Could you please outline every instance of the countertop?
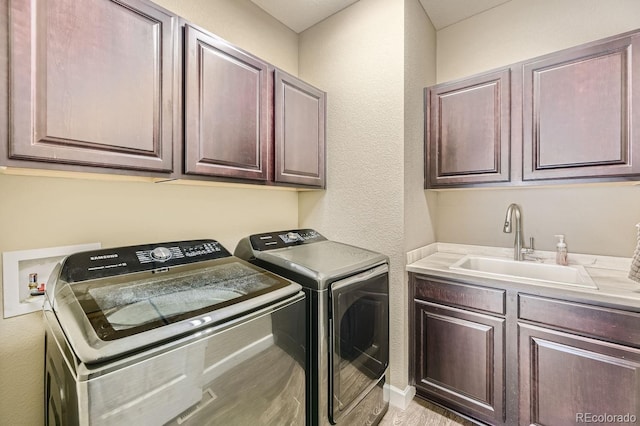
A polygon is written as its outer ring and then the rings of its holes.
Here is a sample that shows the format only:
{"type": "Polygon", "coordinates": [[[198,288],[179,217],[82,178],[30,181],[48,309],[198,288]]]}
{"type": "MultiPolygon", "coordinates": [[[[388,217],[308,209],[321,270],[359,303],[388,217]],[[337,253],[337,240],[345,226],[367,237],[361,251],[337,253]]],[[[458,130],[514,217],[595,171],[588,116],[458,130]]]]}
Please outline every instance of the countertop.
{"type": "MultiPolygon", "coordinates": [[[[508,290],[511,289],[528,294],[559,298],[587,303],[593,303],[640,312],[640,284],[628,278],[631,258],[627,258],[569,253],[569,265],[582,265],[598,288],[594,289],[567,285],[562,285],[516,277],[496,277],[469,271],[454,270],[449,267],[467,255],[473,255],[505,259],[513,259],[513,249],[443,243],[434,243],[407,253],[407,271],[432,276],[508,290]]],[[[536,251],[531,255],[537,259],[524,261],[555,264],[555,252],[536,251]]]]}

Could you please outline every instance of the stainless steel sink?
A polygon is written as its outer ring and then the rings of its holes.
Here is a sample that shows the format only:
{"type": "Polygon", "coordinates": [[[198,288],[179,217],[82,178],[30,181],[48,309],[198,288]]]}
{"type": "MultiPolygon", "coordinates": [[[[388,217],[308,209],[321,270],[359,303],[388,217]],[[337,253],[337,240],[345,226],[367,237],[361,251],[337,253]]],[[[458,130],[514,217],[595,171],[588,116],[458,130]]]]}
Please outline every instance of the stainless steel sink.
{"type": "Polygon", "coordinates": [[[473,273],[478,275],[502,279],[526,279],[524,280],[559,285],[565,285],[596,289],[598,288],[584,268],[578,265],[564,266],[523,261],[517,261],[499,258],[493,258],[468,255],[449,267],[450,269],[473,273]]]}

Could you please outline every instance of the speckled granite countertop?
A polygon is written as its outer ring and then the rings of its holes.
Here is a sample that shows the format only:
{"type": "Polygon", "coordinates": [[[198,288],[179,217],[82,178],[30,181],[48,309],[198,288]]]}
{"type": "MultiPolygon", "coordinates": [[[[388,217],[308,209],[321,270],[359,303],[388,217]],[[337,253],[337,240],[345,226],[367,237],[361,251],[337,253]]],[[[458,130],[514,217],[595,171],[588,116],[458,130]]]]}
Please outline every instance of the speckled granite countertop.
{"type": "MultiPolygon", "coordinates": [[[[628,279],[628,275],[631,259],[625,258],[569,253],[569,265],[582,265],[598,288],[594,289],[567,285],[562,285],[516,277],[499,277],[468,271],[450,269],[449,267],[467,255],[507,259],[513,259],[513,249],[443,243],[434,243],[407,253],[407,271],[469,283],[508,290],[510,289],[529,294],[573,300],[579,302],[604,304],[640,312],[640,283],[628,279]]],[[[540,263],[555,264],[555,252],[535,251],[534,255],[540,263]]]]}

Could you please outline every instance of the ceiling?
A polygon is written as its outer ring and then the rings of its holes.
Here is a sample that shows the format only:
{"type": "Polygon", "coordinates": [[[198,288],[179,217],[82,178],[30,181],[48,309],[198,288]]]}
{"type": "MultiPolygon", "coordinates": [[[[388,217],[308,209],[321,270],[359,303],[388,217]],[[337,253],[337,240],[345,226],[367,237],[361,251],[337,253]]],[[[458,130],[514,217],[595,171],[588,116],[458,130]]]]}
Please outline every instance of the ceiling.
{"type": "Polygon", "coordinates": [[[420,0],[420,2],[430,18],[434,27],[438,30],[500,5],[511,0],[420,0]]]}
{"type": "MultiPolygon", "coordinates": [[[[301,32],[358,1],[359,0],[250,0],[255,4],[297,33],[301,32]]],[[[419,0],[437,30],[438,30],[509,1],[511,0],[419,0]]]]}
{"type": "Polygon", "coordinates": [[[332,15],[349,6],[359,0],[250,0],[278,20],[297,33],[301,32],[332,15]]]}

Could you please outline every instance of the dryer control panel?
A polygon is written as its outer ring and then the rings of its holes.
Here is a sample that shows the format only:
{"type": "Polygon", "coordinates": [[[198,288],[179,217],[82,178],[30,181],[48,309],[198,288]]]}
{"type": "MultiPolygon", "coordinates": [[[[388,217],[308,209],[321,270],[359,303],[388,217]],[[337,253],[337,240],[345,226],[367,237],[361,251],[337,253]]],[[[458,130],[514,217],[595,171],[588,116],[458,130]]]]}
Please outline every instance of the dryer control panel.
{"type": "Polygon", "coordinates": [[[257,234],[250,236],[250,241],[253,249],[259,251],[263,251],[282,248],[304,244],[308,244],[326,240],[327,239],[313,229],[301,229],[297,230],[282,231],[262,234],[257,234]]]}

